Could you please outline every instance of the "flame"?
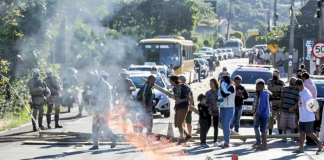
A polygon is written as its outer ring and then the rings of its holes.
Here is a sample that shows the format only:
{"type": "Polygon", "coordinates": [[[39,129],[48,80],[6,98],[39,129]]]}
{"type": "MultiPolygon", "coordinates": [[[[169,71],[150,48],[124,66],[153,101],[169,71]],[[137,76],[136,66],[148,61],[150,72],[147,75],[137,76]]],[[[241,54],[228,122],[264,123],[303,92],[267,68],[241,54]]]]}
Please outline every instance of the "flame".
{"type": "Polygon", "coordinates": [[[116,127],[117,128],[122,128],[125,135],[125,140],[133,144],[137,149],[134,151],[139,152],[144,152],[148,158],[155,160],[176,160],[186,158],[180,156],[184,156],[189,155],[182,150],[179,150],[171,152],[166,152],[162,150],[177,146],[171,140],[164,137],[157,139],[157,135],[153,134],[148,136],[146,134],[138,133],[134,131],[133,126],[142,127],[146,126],[140,122],[132,123],[129,119],[131,114],[136,114],[134,113],[128,113],[126,107],[126,102],[122,101],[119,104],[119,105],[110,110],[107,116],[107,125],[116,127]],[[179,156],[181,157],[174,157],[179,156]]]}

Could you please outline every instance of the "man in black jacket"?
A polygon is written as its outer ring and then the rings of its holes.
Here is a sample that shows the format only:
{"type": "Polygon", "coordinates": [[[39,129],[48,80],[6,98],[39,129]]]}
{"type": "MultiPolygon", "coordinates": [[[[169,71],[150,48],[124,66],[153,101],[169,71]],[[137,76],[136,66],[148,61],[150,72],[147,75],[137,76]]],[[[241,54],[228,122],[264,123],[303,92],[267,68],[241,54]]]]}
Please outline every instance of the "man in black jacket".
{"type": "Polygon", "coordinates": [[[234,131],[238,133],[239,131],[240,123],[240,119],[242,114],[243,100],[248,98],[248,94],[244,87],[241,85],[242,77],[238,75],[234,77],[234,81],[236,88],[235,105],[235,109],[233,118],[232,118],[230,127],[231,129],[235,128],[234,131]]]}

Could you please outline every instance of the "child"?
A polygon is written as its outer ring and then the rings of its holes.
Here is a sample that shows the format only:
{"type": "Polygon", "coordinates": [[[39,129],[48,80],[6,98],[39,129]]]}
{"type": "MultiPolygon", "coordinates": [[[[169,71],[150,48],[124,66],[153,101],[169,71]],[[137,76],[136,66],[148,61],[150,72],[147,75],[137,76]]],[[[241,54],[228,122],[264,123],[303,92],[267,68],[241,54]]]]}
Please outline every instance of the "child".
{"type": "Polygon", "coordinates": [[[206,103],[206,99],[205,95],[201,94],[198,97],[199,104],[198,105],[199,115],[200,129],[200,133],[201,147],[207,148],[209,147],[206,143],[206,137],[209,129],[211,125],[211,115],[209,113],[209,108],[206,103]]]}
{"type": "Polygon", "coordinates": [[[271,94],[266,90],[265,89],[265,83],[262,79],[258,79],[256,85],[256,93],[254,98],[253,107],[254,126],[256,141],[257,142],[253,144],[254,147],[258,146],[262,150],[268,150],[267,141],[267,125],[269,118],[271,114],[271,106],[270,102],[271,98],[271,94]],[[262,134],[262,144],[261,146],[260,131],[262,134]],[[259,128],[260,126],[260,130],[259,132],[259,128]]]}
{"type": "Polygon", "coordinates": [[[224,100],[222,102],[218,102],[219,109],[220,108],[222,108],[225,103],[224,98],[221,93],[222,90],[225,94],[230,94],[232,93],[227,90],[228,85],[223,79],[221,82],[221,88],[222,89],[218,90],[218,100],[224,100]]]}

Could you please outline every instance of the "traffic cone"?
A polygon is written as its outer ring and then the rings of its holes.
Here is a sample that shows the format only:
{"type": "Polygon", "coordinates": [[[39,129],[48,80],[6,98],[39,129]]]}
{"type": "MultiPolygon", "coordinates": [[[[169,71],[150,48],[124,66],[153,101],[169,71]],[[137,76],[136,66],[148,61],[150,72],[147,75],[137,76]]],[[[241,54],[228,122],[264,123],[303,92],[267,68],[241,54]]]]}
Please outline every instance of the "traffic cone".
{"type": "Polygon", "coordinates": [[[170,121],[168,126],[168,130],[167,135],[169,137],[174,137],[173,127],[172,126],[172,122],[170,121]]]}
{"type": "Polygon", "coordinates": [[[238,160],[238,155],[237,154],[233,154],[232,156],[232,160],[238,160]]]}

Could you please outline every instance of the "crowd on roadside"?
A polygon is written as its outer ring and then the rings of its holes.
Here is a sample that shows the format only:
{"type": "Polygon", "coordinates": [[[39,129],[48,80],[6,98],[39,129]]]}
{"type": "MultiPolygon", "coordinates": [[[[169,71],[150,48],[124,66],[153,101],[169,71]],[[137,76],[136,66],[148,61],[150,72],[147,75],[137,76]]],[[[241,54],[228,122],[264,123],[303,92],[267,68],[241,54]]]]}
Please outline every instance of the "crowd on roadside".
{"type": "MultiPolygon", "coordinates": [[[[324,128],[324,123],[321,127],[322,105],[318,110],[311,112],[306,109],[306,102],[312,99],[316,99],[317,95],[316,87],[312,81],[309,73],[302,69],[298,69],[296,73],[296,77],[291,78],[287,87],[284,82],[280,80],[280,72],[274,69],[273,78],[266,82],[262,79],[258,79],[255,83],[256,87],[256,94],[254,95],[253,110],[254,126],[256,141],[252,146],[264,151],[269,149],[267,143],[267,135],[272,135],[275,123],[280,134],[287,134],[287,129],[289,129],[291,134],[296,133],[300,133],[299,139],[291,138],[291,141],[299,141],[299,147],[293,153],[304,153],[304,142],[307,138],[307,145],[317,144],[318,148],[316,154],[323,153],[324,137],[324,132],[320,132],[319,137],[315,134],[317,128],[324,128]]],[[[207,134],[212,124],[214,125],[214,136],[213,147],[219,147],[226,148],[230,147],[230,139],[232,131],[239,133],[240,124],[240,120],[242,112],[243,100],[248,98],[248,94],[243,85],[241,85],[242,77],[238,75],[234,77],[233,82],[230,78],[230,75],[225,68],[220,74],[218,81],[214,78],[210,79],[210,89],[204,94],[200,94],[197,99],[198,103],[200,132],[201,147],[209,147],[206,141],[207,134]],[[218,138],[218,125],[221,124],[224,137],[224,142],[220,144],[218,138]]],[[[186,88],[188,87],[181,86],[177,76],[172,76],[170,81],[174,88],[176,107],[175,126],[179,128],[181,142],[185,142],[191,139],[191,135],[183,128],[186,113],[189,109],[188,102],[191,95],[186,88]]],[[[282,138],[282,141],[288,141],[288,138],[282,138]]]]}

